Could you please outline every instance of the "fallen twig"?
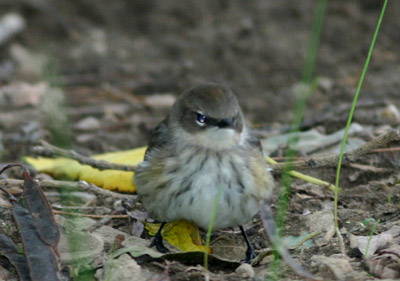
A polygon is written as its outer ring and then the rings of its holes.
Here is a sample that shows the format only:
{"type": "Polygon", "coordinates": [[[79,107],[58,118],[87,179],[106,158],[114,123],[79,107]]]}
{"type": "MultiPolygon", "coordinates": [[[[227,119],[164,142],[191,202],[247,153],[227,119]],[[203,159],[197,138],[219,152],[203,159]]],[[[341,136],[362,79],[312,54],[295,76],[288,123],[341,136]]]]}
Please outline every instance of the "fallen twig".
{"type": "Polygon", "coordinates": [[[302,239],[295,245],[294,246],[289,248],[290,249],[296,249],[303,245],[304,243],[313,238],[321,234],[321,232],[317,231],[318,232],[314,232],[306,236],[302,239]]]}
{"type": "Polygon", "coordinates": [[[115,87],[107,83],[103,83],[101,86],[101,88],[115,97],[116,97],[123,100],[131,105],[133,108],[138,109],[143,109],[144,107],[140,100],[138,99],[134,96],[115,87]]]}
{"type": "MultiPolygon", "coordinates": [[[[114,216],[108,215],[104,216],[100,219],[101,220],[95,222],[94,224],[87,227],[86,230],[87,231],[90,233],[94,232],[96,230],[105,225],[113,219],[115,215],[114,216]]],[[[129,215],[124,215],[122,216],[127,216],[126,218],[129,218],[129,215]]],[[[124,218],[126,217],[117,217],[120,218],[124,218]]],[[[120,214],[119,216],[121,216],[120,214]]]]}
{"type": "MultiPolygon", "coordinates": [[[[92,184],[90,184],[84,181],[79,181],[75,182],[69,181],[44,180],[38,182],[42,188],[47,188],[68,189],[84,191],[89,191],[99,195],[115,198],[121,199],[125,198],[130,199],[134,199],[138,196],[129,194],[123,194],[103,189],[92,184]]],[[[10,179],[5,180],[0,180],[0,186],[14,186],[23,187],[24,181],[22,180],[10,179]]]]}
{"type": "Polygon", "coordinates": [[[130,171],[134,172],[137,166],[132,165],[128,165],[113,163],[101,160],[97,160],[89,157],[83,156],[72,150],[66,150],[52,145],[42,140],[41,142],[42,146],[38,146],[34,148],[34,152],[39,155],[44,156],[58,156],[72,159],[77,161],[82,164],[91,166],[100,170],[115,170],[130,171]]]}
{"type": "MultiPolygon", "coordinates": [[[[354,150],[345,153],[344,155],[342,164],[348,164],[354,162],[362,156],[372,152],[381,147],[386,145],[391,142],[396,140],[400,140],[400,132],[396,130],[391,130],[386,133],[375,138],[374,138],[362,146],[354,150]]],[[[331,155],[329,156],[325,156],[310,158],[303,160],[295,161],[290,163],[290,167],[293,169],[321,168],[326,167],[336,167],[339,159],[339,155],[331,155]]],[[[281,172],[288,163],[279,163],[273,164],[270,166],[277,172],[281,172]]]]}
{"type": "Polygon", "coordinates": [[[74,212],[70,212],[54,210],[52,211],[56,214],[65,215],[76,216],[93,218],[100,219],[106,218],[115,219],[128,219],[129,217],[129,215],[103,215],[87,214],[74,212]]]}
{"type": "MultiPolygon", "coordinates": [[[[110,169],[115,170],[132,171],[134,172],[136,167],[133,165],[125,165],[112,163],[83,156],[71,150],[65,150],[51,145],[44,141],[41,142],[43,146],[34,148],[36,153],[45,156],[59,156],[73,159],[82,164],[88,165],[101,170],[110,169]]],[[[386,133],[373,139],[357,149],[345,153],[342,164],[349,164],[356,161],[359,158],[364,155],[375,152],[378,148],[384,146],[393,141],[400,139],[400,132],[396,130],[391,130],[386,133]]],[[[290,163],[292,170],[299,169],[330,167],[336,167],[339,156],[337,155],[332,155],[328,156],[324,156],[295,161],[290,163]]],[[[313,183],[326,186],[332,189],[333,185],[311,177],[303,175],[296,171],[289,171],[292,175],[313,183]]],[[[271,166],[276,173],[281,172],[288,163],[276,163],[273,159],[266,157],[271,166]]]]}
{"type": "Polygon", "coordinates": [[[390,147],[388,148],[380,148],[372,150],[370,153],[374,153],[389,152],[398,152],[400,151],[400,147],[390,147]]]}
{"type": "MultiPolygon", "coordinates": [[[[327,122],[344,123],[347,121],[347,115],[352,105],[351,103],[344,103],[339,105],[332,110],[330,110],[323,114],[318,116],[317,118],[307,119],[303,121],[300,127],[301,130],[307,130],[311,128],[314,128],[319,125],[324,124],[327,122]]],[[[375,109],[380,107],[384,107],[390,104],[390,102],[386,100],[380,100],[370,99],[368,100],[360,100],[357,104],[357,111],[363,110],[366,111],[370,111],[371,109],[375,109]]],[[[355,121],[357,121],[357,117],[355,121]]]]}

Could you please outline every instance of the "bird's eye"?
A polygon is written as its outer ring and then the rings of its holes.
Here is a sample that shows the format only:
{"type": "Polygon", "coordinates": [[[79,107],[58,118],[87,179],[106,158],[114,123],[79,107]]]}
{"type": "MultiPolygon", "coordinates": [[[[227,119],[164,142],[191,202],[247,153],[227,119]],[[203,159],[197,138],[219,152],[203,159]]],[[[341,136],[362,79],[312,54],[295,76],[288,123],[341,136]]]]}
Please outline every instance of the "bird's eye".
{"type": "Polygon", "coordinates": [[[206,116],[200,113],[197,113],[196,123],[200,126],[204,126],[206,121],[206,116]]]}

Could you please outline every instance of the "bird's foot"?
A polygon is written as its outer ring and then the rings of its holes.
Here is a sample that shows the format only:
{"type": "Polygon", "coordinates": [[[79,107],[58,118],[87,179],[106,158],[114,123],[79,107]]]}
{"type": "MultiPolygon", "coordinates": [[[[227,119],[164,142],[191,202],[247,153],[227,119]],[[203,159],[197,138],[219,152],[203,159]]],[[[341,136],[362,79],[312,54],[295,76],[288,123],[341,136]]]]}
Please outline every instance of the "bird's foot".
{"type": "Polygon", "coordinates": [[[246,251],[246,256],[245,258],[241,260],[241,262],[248,263],[250,263],[252,259],[254,259],[256,256],[254,252],[254,249],[252,247],[248,247],[246,251]]]}
{"type": "Polygon", "coordinates": [[[155,246],[157,250],[161,253],[166,253],[170,251],[165,247],[163,243],[163,239],[161,235],[156,235],[152,241],[149,247],[151,247],[150,248],[155,246]]]}

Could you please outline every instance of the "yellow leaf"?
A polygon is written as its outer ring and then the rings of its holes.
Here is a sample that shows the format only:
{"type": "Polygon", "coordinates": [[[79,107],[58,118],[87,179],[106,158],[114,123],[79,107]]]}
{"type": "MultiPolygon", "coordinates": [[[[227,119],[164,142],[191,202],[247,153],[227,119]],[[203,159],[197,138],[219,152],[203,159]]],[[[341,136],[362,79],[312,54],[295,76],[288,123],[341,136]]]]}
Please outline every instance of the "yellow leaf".
{"type": "MultiPolygon", "coordinates": [[[[163,239],[167,240],[170,244],[177,247],[183,251],[200,251],[205,252],[212,253],[212,247],[207,249],[201,236],[198,227],[192,222],[183,219],[168,223],[165,225],[162,231],[162,235],[163,239]]],[[[145,227],[149,232],[150,235],[154,236],[157,232],[161,224],[157,223],[144,222],[145,227]]]]}
{"type": "MultiPolygon", "coordinates": [[[[56,159],[39,157],[40,158],[25,157],[25,161],[41,172],[49,174],[58,179],[83,180],[109,190],[117,190],[121,192],[135,192],[136,188],[133,182],[133,172],[114,170],[99,170],[90,166],[81,164],[74,160],[65,158],[54,158],[56,159]]],[[[136,165],[142,161],[145,153],[146,147],[143,147],[135,149],[97,155],[92,157],[97,160],[102,160],[114,163],[132,165],[136,165]]]]}

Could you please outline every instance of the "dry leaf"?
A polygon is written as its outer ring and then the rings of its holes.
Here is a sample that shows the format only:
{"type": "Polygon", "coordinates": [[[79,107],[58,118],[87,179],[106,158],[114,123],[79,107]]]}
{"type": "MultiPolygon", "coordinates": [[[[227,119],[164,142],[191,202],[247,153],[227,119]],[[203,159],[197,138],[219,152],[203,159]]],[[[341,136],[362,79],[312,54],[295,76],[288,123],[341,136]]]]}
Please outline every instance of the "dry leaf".
{"type": "MultiPolygon", "coordinates": [[[[368,251],[368,256],[372,255],[381,249],[387,248],[393,241],[394,237],[400,236],[400,226],[395,226],[389,230],[374,236],[371,239],[368,251]]],[[[350,243],[351,248],[358,248],[363,255],[365,255],[366,250],[368,242],[370,238],[369,236],[356,236],[351,234],[349,235],[350,243]]]]}
{"type": "Polygon", "coordinates": [[[365,264],[368,268],[370,273],[381,279],[395,279],[400,277],[400,245],[394,245],[389,248],[379,252],[375,255],[372,256],[365,261],[365,264]]]}
{"type": "MultiPolygon", "coordinates": [[[[365,264],[368,268],[370,273],[379,278],[390,279],[400,278],[400,226],[395,226],[388,230],[378,235],[372,236],[368,252],[368,256],[365,260],[365,264]]],[[[350,237],[351,247],[358,248],[365,256],[365,251],[369,236],[359,236],[351,235],[350,237]]]]}
{"type": "MultiPolygon", "coordinates": [[[[172,245],[177,247],[183,251],[200,251],[205,252],[206,250],[210,253],[212,253],[212,249],[210,248],[207,249],[201,236],[198,227],[194,223],[184,220],[178,220],[165,225],[162,231],[162,237],[172,245]]],[[[154,236],[158,230],[161,224],[145,222],[145,227],[149,232],[150,235],[154,236]]]]}
{"type": "MultiPolygon", "coordinates": [[[[49,174],[58,179],[81,180],[91,183],[108,190],[117,190],[123,192],[135,192],[136,188],[133,182],[133,172],[129,172],[116,170],[102,170],[102,171],[87,165],[83,165],[74,160],[65,158],[54,158],[56,159],[39,157],[39,158],[26,157],[25,161],[41,172],[49,174]]],[[[93,156],[94,159],[107,161],[113,163],[135,165],[143,161],[146,147],[141,147],[141,148],[98,155],[93,156]]]]}

